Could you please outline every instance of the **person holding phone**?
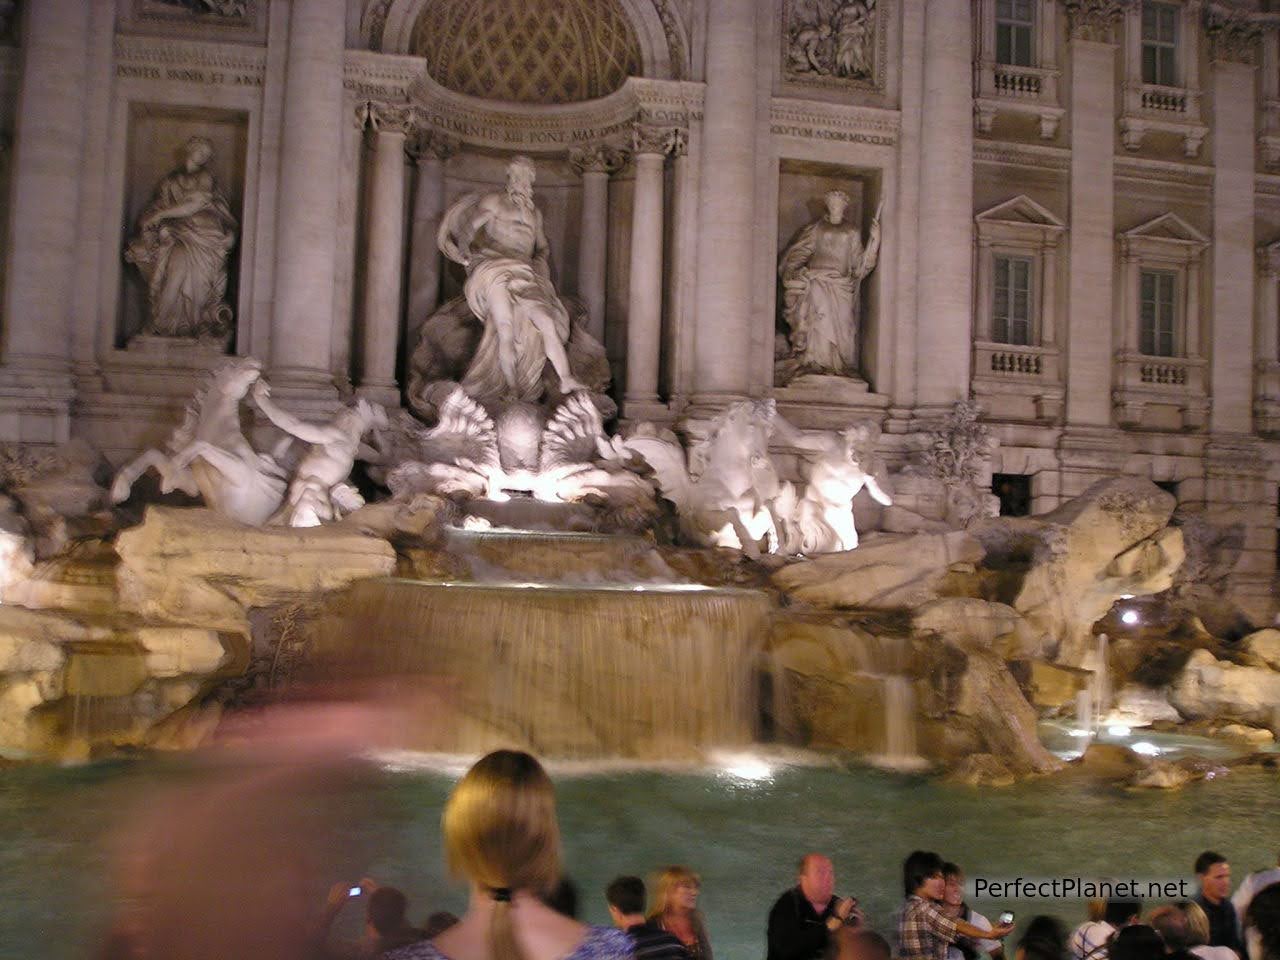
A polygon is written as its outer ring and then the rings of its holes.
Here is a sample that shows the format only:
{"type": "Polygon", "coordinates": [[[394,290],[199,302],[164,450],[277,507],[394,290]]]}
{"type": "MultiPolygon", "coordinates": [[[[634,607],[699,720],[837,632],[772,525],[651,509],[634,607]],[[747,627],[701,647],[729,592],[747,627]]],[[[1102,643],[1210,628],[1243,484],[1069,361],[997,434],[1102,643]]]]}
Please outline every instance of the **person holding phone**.
{"type": "Polygon", "coordinates": [[[1012,923],[995,926],[989,930],[979,928],[961,919],[947,916],[941,909],[945,894],[944,862],[937,853],[925,851],[913,851],[904,862],[903,870],[905,902],[899,916],[895,956],[901,960],[947,960],[948,947],[962,936],[976,940],[1003,938],[1013,931],[1012,923]]]}
{"type": "MultiPolygon", "coordinates": [[[[949,862],[943,865],[945,891],[941,909],[947,916],[963,920],[978,928],[990,930],[993,925],[986,917],[971,908],[964,900],[965,875],[957,864],[949,862]]],[[[999,940],[985,939],[974,940],[962,937],[948,947],[948,960],[974,960],[985,953],[995,960],[1004,960],[1003,944],[999,940]]],[[[1006,911],[999,916],[1001,924],[1012,924],[1013,913],[1006,911]]]]}
{"type": "Polygon", "coordinates": [[[796,885],[781,895],[769,913],[767,929],[767,960],[809,960],[822,957],[832,935],[846,925],[861,926],[862,918],[856,899],[837,897],[834,892],[835,882],[834,868],[830,858],[818,853],[807,853],[798,862],[796,885]]]}

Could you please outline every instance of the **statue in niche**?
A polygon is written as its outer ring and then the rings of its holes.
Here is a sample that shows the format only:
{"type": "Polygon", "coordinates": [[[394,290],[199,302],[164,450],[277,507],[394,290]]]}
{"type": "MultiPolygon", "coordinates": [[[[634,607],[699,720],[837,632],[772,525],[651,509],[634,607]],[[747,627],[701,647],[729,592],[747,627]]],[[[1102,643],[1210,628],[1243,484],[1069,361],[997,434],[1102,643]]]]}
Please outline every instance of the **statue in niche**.
{"type": "Polygon", "coordinates": [[[572,372],[566,346],[570,336],[570,317],[550,281],[549,250],[542,215],[533,202],[534,164],[528,157],[516,157],[508,164],[506,191],[465,195],[445,213],[437,239],[444,256],[466,268],[465,299],[472,313],[483,323],[483,334],[460,384],[465,392],[480,403],[521,401],[535,403],[544,396],[544,366],[550,362],[561,394],[588,389],[572,372]]]}
{"type": "Polygon", "coordinates": [[[193,137],[185,144],[183,165],[162,180],[138,221],[138,233],[126,248],[125,259],[137,267],[148,288],[148,314],[143,333],[167,337],[225,339],[232,329],[233,312],[225,300],[230,249],[236,244],[238,224],[208,165],[213,156],[213,145],[204,137],[193,137]]]}
{"type": "Polygon", "coordinates": [[[844,219],[850,200],[848,194],[838,190],[826,194],[826,215],[806,226],[781,258],[779,270],[784,292],[784,319],[789,329],[789,344],[785,355],[779,358],[775,380],[782,385],[801,374],[816,373],[843,376],[858,376],[857,335],[860,284],[876,265],[880,244],[882,201],[872,221],[865,246],[859,228],[844,219]]]}
{"type": "Polygon", "coordinates": [[[786,65],[788,74],[799,78],[818,77],[860,81],[871,81],[874,74],[874,48],[876,33],[876,0],[793,0],[788,11],[786,65]]]}
{"type": "Polygon", "coordinates": [[[230,18],[244,18],[248,11],[248,0],[150,0],[156,5],[176,8],[189,11],[193,13],[230,18]]]}

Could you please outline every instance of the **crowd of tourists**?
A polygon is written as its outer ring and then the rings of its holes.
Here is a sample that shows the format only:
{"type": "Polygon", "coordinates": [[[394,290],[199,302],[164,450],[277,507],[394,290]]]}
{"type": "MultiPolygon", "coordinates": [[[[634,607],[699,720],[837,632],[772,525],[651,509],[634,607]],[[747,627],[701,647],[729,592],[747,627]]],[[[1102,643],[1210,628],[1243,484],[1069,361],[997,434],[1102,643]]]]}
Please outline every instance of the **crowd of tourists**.
{"type": "MultiPolygon", "coordinates": [[[[409,903],[402,891],[367,880],[334,886],[303,960],[573,960],[713,960],[713,945],[698,903],[700,883],[697,873],[683,866],[669,866],[648,886],[637,876],[619,876],[598,893],[607,903],[612,926],[589,926],[576,919],[580,893],[563,875],[553,786],[540,763],[526,752],[496,751],[479,760],[458,783],[445,806],[442,822],[446,860],[452,873],[470,884],[470,900],[464,914],[433,913],[422,928],[408,922],[409,903]],[[362,902],[366,929],[360,941],[342,942],[330,929],[345,903],[362,902]]],[[[1216,852],[1204,852],[1194,864],[1200,891],[1192,901],[1147,906],[1133,901],[1089,901],[1089,918],[1069,934],[1058,920],[1048,915],[1031,918],[1015,943],[1006,944],[1014,930],[1011,913],[991,921],[965,903],[965,874],[934,852],[916,850],[903,862],[903,902],[893,930],[872,931],[856,899],[836,895],[833,862],[821,853],[807,853],[798,861],[795,885],[781,894],[768,913],[763,946],[768,960],[1086,960],[1280,960],[1280,866],[1249,875],[1232,894],[1229,862],[1216,852]]],[[[100,955],[105,959],[151,960],[119,940],[100,955]]]]}

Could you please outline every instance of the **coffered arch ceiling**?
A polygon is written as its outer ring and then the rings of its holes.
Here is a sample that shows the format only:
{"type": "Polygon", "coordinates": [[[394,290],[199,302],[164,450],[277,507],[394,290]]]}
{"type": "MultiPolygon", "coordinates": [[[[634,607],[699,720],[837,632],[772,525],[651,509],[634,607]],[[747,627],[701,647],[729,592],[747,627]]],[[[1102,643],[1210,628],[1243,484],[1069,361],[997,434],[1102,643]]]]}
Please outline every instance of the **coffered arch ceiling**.
{"type": "Polygon", "coordinates": [[[686,75],[687,44],[682,23],[670,0],[372,0],[365,10],[361,31],[372,49],[424,57],[431,78],[446,89],[487,99],[528,104],[560,104],[595,99],[619,89],[629,75],[676,80],[686,75]]]}

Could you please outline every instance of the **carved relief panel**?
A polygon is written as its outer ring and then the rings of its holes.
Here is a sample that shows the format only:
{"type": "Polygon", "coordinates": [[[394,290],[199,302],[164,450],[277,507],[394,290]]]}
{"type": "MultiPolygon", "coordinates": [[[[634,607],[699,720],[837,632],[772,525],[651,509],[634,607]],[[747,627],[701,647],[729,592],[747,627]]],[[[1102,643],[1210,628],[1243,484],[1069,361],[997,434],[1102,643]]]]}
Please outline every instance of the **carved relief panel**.
{"type": "Polygon", "coordinates": [[[885,86],[886,28],[891,0],[782,0],[781,49],[783,79],[788,83],[831,88],[858,88],[879,91],[885,86]]]}

